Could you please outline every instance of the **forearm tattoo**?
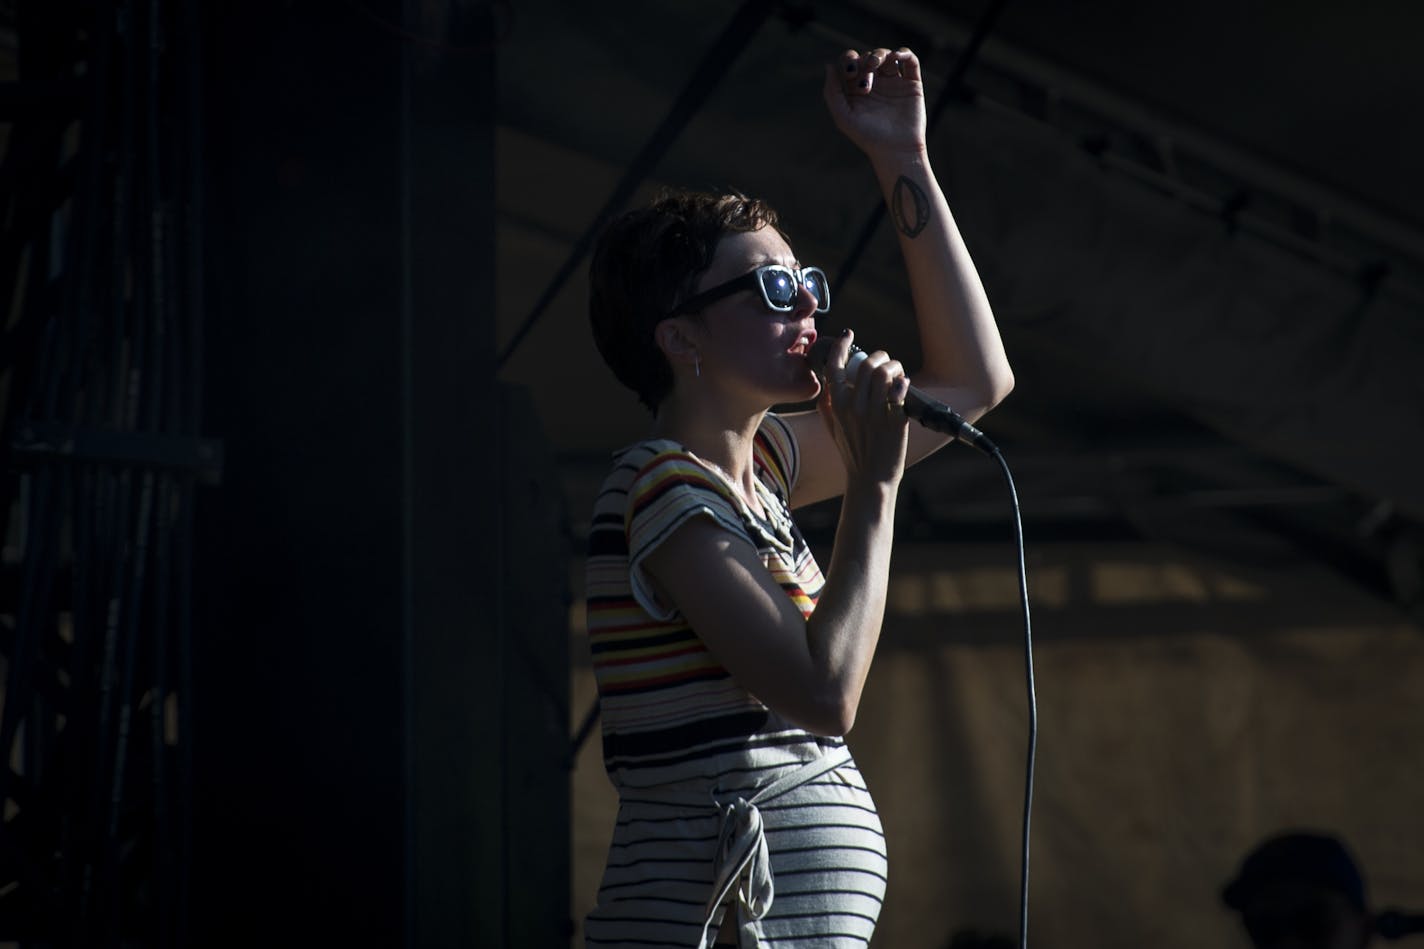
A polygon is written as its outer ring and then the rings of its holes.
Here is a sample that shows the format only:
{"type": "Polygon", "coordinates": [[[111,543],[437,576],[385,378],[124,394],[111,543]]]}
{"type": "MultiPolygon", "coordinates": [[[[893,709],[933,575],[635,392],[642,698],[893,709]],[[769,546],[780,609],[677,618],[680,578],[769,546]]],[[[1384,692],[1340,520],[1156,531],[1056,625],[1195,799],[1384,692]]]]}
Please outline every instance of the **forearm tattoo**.
{"type": "Polygon", "coordinates": [[[908,178],[902,175],[898,179],[894,186],[891,201],[891,207],[896,225],[903,234],[912,239],[919,235],[929,222],[930,208],[928,199],[924,191],[908,178]]]}

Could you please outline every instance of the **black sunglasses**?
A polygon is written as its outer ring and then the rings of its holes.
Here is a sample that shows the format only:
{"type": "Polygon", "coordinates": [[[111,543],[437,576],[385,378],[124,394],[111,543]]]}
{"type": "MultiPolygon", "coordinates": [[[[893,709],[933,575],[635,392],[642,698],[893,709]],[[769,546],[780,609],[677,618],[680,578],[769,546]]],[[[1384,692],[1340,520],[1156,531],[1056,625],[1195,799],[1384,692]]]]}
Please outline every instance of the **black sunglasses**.
{"type": "Polygon", "coordinates": [[[758,288],[768,309],[778,312],[789,312],[794,310],[799,289],[804,286],[816,300],[816,314],[824,314],[830,309],[830,294],[828,280],[823,271],[816,267],[792,268],[777,264],[769,264],[690,297],[667,315],[672,316],[697,312],[714,302],[744,289],[758,288]]]}

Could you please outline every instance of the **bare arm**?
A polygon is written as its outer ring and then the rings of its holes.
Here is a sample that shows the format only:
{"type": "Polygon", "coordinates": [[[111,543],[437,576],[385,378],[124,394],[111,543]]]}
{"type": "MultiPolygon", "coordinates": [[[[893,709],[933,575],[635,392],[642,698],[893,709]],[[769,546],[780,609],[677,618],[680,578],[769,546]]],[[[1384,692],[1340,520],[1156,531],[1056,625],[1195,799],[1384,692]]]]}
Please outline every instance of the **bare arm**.
{"type": "Polygon", "coordinates": [[[701,517],[683,525],[645,560],[645,567],[659,585],[659,595],[674,603],[719,662],[753,695],[788,720],[818,735],[842,735],[850,731],[879,635],[884,609],[893,526],[893,491],[848,491],[825,585],[814,613],[808,621],[774,580],[749,543],[701,517]]]}
{"type": "Polygon", "coordinates": [[[906,381],[893,367],[862,365],[849,385],[844,370],[850,339],[845,337],[833,353],[818,411],[848,484],[825,584],[813,613],[807,621],[770,574],[748,542],[701,517],[684,523],[645,558],[644,567],[657,585],[660,598],[675,605],[717,659],[750,692],[787,719],[817,734],[840,735],[850,731],[879,637],[884,612],[893,535],[895,501],[904,466],[909,425],[903,413],[885,411],[886,402],[903,399],[906,381]]]}
{"type": "MultiPolygon", "coordinates": [[[[924,363],[914,376],[914,385],[973,421],[996,405],[1013,389],[1013,377],[985,291],[931,167],[926,146],[924,100],[918,60],[911,51],[877,50],[865,57],[848,50],[837,69],[828,66],[824,94],[835,124],[868,155],[897,233],[909,281],[924,363]]],[[[787,416],[802,452],[802,477],[792,502],[795,507],[840,494],[846,486],[833,449],[813,413],[787,416]]],[[[916,425],[911,431],[906,464],[913,464],[946,443],[946,437],[916,425]]],[[[883,353],[871,355],[874,360],[889,360],[883,353]]]]}

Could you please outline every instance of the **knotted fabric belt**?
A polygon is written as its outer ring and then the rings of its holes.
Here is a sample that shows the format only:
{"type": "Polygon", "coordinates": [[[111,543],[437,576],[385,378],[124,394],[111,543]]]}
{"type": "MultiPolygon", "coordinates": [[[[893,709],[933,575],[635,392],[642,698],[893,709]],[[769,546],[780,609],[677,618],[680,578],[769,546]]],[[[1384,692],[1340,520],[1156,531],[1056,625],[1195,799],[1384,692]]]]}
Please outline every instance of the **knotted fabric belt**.
{"type": "Polygon", "coordinates": [[[717,909],[735,889],[739,947],[760,946],[758,921],[764,917],[772,905],[774,889],[762,818],[757,806],[808,783],[826,773],[853,761],[848,748],[841,746],[758,789],[749,799],[740,796],[728,801],[718,801],[715,789],[710,797],[692,792],[634,792],[624,798],[628,803],[656,803],[698,807],[715,806],[722,816],[718,845],[714,859],[714,886],[705,909],[705,922],[697,949],[707,949],[717,934],[712,928],[717,909]]]}
{"type": "Polygon", "coordinates": [[[757,806],[807,784],[826,773],[851,762],[852,758],[848,747],[840,746],[756,790],[749,799],[739,796],[729,801],[718,801],[719,793],[714,789],[711,794],[681,791],[667,792],[646,789],[630,793],[623,799],[628,803],[650,803],[703,808],[711,805],[719,810],[722,818],[718,844],[713,864],[714,882],[712,894],[705,907],[705,922],[697,949],[708,949],[718,933],[712,929],[717,909],[735,889],[739,947],[761,946],[759,924],[773,903],[774,889],[762,818],[757,806]]]}

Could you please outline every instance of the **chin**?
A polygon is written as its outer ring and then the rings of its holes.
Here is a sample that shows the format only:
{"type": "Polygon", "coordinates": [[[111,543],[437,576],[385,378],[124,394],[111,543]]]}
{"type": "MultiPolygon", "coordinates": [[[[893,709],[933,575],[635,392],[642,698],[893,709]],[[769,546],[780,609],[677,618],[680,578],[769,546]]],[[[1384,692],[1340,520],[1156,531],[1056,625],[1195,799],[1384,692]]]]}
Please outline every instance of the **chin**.
{"type": "Polygon", "coordinates": [[[799,384],[791,388],[793,395],[786,401],[800,402],[816,400],[820,395],[822,388],[821,382],[818,376],[808,368],[805,370],[807,378],[800,380],[799,384]]]}

